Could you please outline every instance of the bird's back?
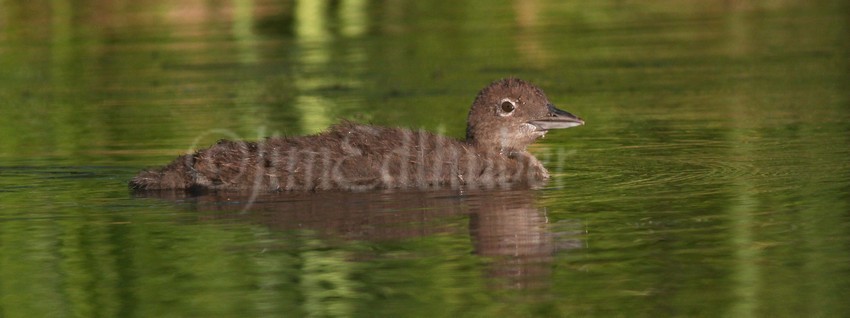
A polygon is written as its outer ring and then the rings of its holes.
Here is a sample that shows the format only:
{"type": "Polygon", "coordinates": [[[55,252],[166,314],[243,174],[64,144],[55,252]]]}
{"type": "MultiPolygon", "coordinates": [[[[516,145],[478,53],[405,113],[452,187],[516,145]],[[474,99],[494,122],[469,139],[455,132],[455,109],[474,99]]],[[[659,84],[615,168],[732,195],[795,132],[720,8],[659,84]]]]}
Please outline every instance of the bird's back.
{"type": "Polygon", "coordinates": [[[276,137],[257,142],[231,141],[223,140],[209,148],[179,157],[163,169],[143,171],[130,182],[131,187],[142,190],[183,189],[288,191],[341,189],[346,190],[362,190],[382,188],[416,188],[472,186],[477,187],[492,187],[520,181],[541,181],[547,177],[545,169],[530,154],[522,153],[511,156],[483,151],[461,141],[423,131],[360,125],[344,122],[321,134],[298,137],[276,137]]]}

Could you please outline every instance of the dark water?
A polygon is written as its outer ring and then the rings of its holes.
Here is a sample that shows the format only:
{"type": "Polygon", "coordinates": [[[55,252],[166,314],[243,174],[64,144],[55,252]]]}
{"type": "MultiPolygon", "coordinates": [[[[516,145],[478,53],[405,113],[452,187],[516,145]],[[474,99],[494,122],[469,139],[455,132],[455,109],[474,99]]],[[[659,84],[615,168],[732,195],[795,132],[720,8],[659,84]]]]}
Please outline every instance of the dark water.
{"type": "Polygon", "coordinates": [[[255,1],[59,1],[44,2],[0,1],[0,317],[106,316],[110,317],[361,316],[728,316],[840,317],[850,315],[850,24],[850,6],[844,1],[666,1],[649,3],[614,1],[418,2],[316,1],[299,3],[255,1]],[[525,190],[329,193],[248,196],[228,195],[139,197],[127,191],[126,182],[140,168],[165,164],[175,156],[219,139],[315,133],[341,119],[431,130],[462,137],[467,108],[481,86],[511,74],[537,83],[558,106],[586,118],[587,126],[551,133],[531,149],[554,175],[543,189],[525,190]]]}

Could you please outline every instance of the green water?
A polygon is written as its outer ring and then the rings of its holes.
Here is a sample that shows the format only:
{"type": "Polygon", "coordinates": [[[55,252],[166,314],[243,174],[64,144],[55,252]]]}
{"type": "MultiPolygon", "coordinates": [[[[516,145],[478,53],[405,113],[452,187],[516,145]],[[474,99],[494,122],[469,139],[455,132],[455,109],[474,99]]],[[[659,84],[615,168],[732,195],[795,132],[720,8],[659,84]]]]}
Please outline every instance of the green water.
{"type": "Polygon", "coordinates": [[[304,1],[300,3],[261,1],[0,1],[0,317],[64,317],[421,316],[434,317],[595,316],[850,317],[850,64],[850,5],[844,1],[514,1],[304,1]],[[229,195],[142,197],[130,193],[125,184],[138,169],[165,164],[175,156],[224,138],[258,139],[265,136],[313,134],[341,119],[430,130],[463,137],[467,108],[480,87],[505,76],[518,76],[541,86],[557,106],[587,119],[587,126],[552,132],[531,149],[553,174],[552,182],[537,190],[328,193],[246,196],[229,195]]]}

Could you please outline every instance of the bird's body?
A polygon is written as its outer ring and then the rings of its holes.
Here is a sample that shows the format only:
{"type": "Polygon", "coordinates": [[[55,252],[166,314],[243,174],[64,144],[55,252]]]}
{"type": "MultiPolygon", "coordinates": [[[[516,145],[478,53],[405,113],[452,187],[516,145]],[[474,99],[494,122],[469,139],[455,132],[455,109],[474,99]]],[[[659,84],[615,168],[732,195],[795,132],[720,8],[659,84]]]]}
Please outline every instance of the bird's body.
{"type": "Polygon", "coordinates": [[[139,190],[183,189],[188,190],[282,191],[394,189],[444,187],[491,187],[525,184],[536,185],[550,176],[541,163],[526,150],[526,146],[542,136],[548,129],[565,128],[583,124],[577,117],[554,108],[538,88],[519,79],[506,79],[492,84],[480,92],[469,114],[466,140],[459,140],[422,131],[362,125],[344,122],[316,135],[291,137],[276,137],[254,142],[223,140],[209,148],[179,157],[170,164],[160,169],[142,171],[130,181],[130,187],[139,190]]]}

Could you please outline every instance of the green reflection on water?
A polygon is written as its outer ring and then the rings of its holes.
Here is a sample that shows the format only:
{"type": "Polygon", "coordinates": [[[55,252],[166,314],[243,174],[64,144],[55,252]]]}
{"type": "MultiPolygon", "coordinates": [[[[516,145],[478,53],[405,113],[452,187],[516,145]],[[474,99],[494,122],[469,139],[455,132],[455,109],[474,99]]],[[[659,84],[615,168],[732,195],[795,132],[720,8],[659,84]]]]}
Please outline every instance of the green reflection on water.
{"type": "Polygon", "coordinates": [[[44,3],[0,1],[0,308],[3,316],[77,316],[410,315],[789,316],[847,316],[850,279],[848,204],[850,184],[848,158],[848,8],[845,2],[665,2],[651,3],[531,1],[400,2],[314,1],[291,3],[252,1],[178,4],[150,1],[127,3],[91,2],[86,5],[57,0],[44,3]],[[342,118],[442,131],[462,137],[467,106],[485,83],[510,74],[527,78],[542,86],[556,104],[589,120],[586,127],[552,134],[533,148],[557,176],[540,196],[551,222],[581,220],[586,228],[586,247],[555,255],[550,286],[537,290],[499,290],[485,274],[490,259],[472,254],[466,217],[442,221],[456,231],[388,242],[336,241],[308,230],[279,232],[258,224],[197,221],[204,210],[187,212],[186,204],[129,198],[123,184],[136,169],[162,163],[193,146],[233,137],[255,139],[274,134],[295,135],[320,131],[342,118]]]}

